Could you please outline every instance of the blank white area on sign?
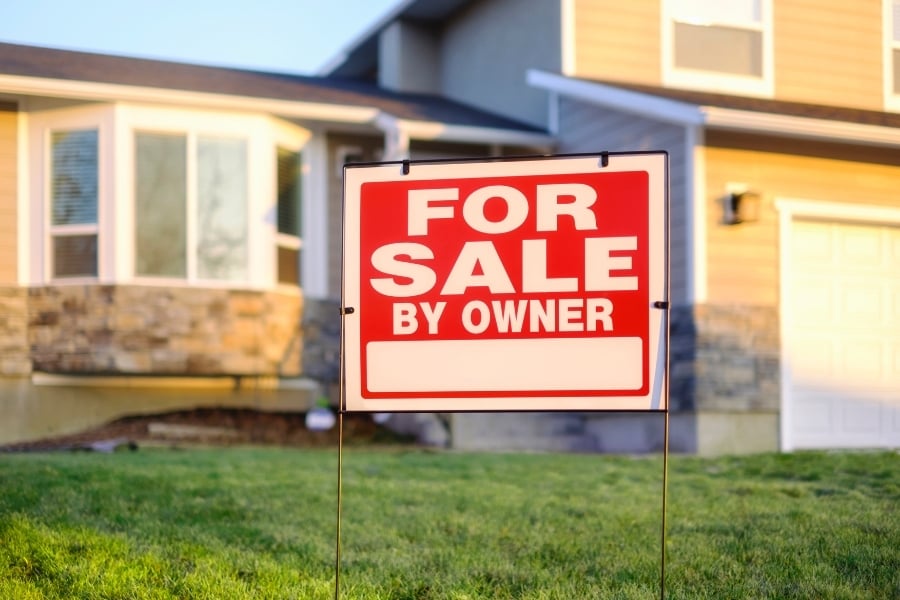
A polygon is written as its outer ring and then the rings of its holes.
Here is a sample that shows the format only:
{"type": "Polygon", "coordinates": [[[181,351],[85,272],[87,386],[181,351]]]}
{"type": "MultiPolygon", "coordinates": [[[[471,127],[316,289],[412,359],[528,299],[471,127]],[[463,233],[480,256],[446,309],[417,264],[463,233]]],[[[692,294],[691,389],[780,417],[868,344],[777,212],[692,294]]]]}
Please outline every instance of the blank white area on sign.
{"type": "Polygon", "coordinates": [[[389,341],[370,342],[366,347],[368,390],[375,393],[443,393],[512,392],[526,390],[533,392],[586,391],[632,391],[642,388],[642,340],[638,337],[575,338],[466,340],[389,341]]]}

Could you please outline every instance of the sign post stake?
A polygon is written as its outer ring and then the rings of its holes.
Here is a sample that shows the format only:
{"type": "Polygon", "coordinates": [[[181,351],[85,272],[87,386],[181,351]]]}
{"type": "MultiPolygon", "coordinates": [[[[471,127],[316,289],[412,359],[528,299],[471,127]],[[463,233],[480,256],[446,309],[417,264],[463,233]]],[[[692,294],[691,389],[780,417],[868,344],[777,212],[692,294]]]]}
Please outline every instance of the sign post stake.
{"type": "Polygon", "coordinates": [[[344,412],[342,408],[338,413],[338,463],[337,486],[337,504],[336,527],[335,575],[335,592],[334,596],[335,600],[339,600],[340,594],[340,574],[341,552],[341,535],[342,501],[342,482],[343,442],[343,424],[344,412]]]}
{"type": "Polygon", "coordinates": [[[660,600],[665,600],[666,562],[667,506],[668,461],[669,453],[669,412],[668,407],[664,410],[663,457],[662,498],[661,535],[661,551],[660,594],[660,600]]]}
{"type": "Polygon", "coordinates": [[[550,411],[664,412],[660,598],[665,599],[666,526],[669,437],[668,365],[669,353],[668,156],[664,151],[452,160],[401,161],[344,165],[343,239],[338,494],[335,600],[339,599],[343,413],[378,413],[550,411]]]}

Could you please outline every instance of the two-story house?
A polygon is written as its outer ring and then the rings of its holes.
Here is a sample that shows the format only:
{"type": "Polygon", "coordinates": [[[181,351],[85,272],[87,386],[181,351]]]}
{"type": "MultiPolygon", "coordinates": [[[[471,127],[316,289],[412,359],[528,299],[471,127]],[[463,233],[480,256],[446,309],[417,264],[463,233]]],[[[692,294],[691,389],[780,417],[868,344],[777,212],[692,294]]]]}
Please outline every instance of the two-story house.
{"type": "MultiPolygon", "coordinates": [[[[337,329],[341,255],[341,164],[356,160],[666,149],[670,158],[671,365],[672,449],[699,453],[828,447],[900,446],[900,102],[900,1],[812,2],[805,0],[634,0],[403,0],[315,77],[285,76],[0,44],[0,334],[1,408],[0,439],[18,439],[36,429],[73,429],[114,415],[207,403],[296,408],[301,370],[327,384],[336,380],[337,347],[327,343],[337,329]],[[38,418],[34,406],[53,407],[38,418]]],[[[659,449],[661,420],[633,414],[452,415],[453,444],[461,448],[518,447],[622,451],[659,449]]]]}
{"type": "Polygon", "coordinates": [[[540,128],[434,95],[392,92],[370,83],[335,77],[303,77],[0,44],[0,407],[0,444],[74,431],[123,415],[212,405],[303,411],[337,379],[341,219],[341,170],[345,161],[400,156],[476,155],[547,152],[553,140],[540,128]]]}
{"type": "MultiPolygon", "coordinates": [[[[673,300],[670,369],[673,449],[703,452],[846,447],[897,447],[900,441],[900,1],[810,2],[803,0],[638,0],[630,3],[607,0],[414,0],[402,3],[323,71],[378,83],[383,89],[432,93],[547,128],[555,137],[557,153],[666,149],[670,155],[671,205],[670,252],[673,300]]],[[[525,414],[515,421],[506,415],[455,415],[453,432],[459,446],[536,445],[617,450],[657,448],[659,426],[633,414],[607,418],[525,414]]]]}

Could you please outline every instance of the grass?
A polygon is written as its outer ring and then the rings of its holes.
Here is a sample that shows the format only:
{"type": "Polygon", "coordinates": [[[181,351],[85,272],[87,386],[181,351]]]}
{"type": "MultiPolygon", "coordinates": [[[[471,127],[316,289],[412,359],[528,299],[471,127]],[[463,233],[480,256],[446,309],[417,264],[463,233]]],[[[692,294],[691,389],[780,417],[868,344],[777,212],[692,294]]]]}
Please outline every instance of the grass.
{"type": "MultiPolygon", "coordinates": [[[[142,450],[133,453],[0,455],[0,598],[333,599],[337,451],[246,449],[220,450],[142,450]]],[[[661,459],[582,455],[472,454],[345,448],[342,538],[341,599],[509,599],[659,598],[661,459]]],[[[670,458],[666,598],[769,598],[900,599],[900,454],[886,453],[806,453],[710,459],[674,456],[670,458]]]]}

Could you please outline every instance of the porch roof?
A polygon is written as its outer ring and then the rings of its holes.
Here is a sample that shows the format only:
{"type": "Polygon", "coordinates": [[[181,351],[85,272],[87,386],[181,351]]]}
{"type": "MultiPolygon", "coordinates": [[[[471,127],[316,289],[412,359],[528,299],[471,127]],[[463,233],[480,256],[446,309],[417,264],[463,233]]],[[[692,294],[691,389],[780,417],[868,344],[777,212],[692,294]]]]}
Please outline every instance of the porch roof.
{"type": "Polygon", "coordinates": [[[0,94],[38,94],[89,99],[161,99],[184,100],[191,94],[195,103],[215,100],[214,105],[255,108],[265,101],[278,113],[277,106],[288,116],[306,116],[302,106],[321,108],[319,112],[308,110],[311,119],[320,113],[323,120],[345,120],[370,123],[376,114],[387,115],[401,121],[436,123],[452,126],[505,131],[550,139],[543,131],[530,125],[435,95],[391,92],[369,82],[339,77],[320,77],[216,67],[4,43],[0,43],[0,94]],[[322,107],[334,107],[330,112],[322,107]]]}

